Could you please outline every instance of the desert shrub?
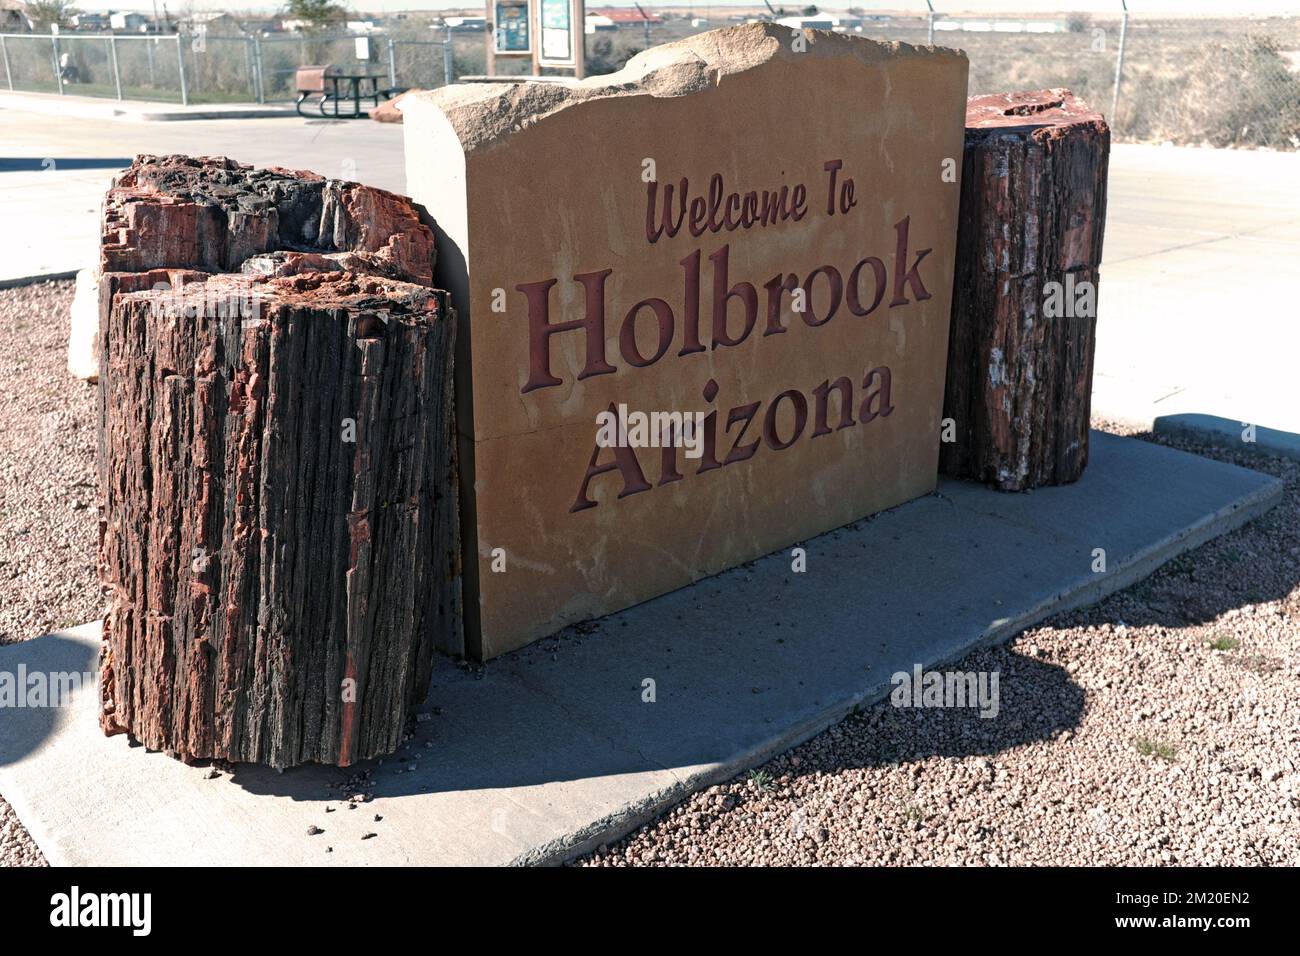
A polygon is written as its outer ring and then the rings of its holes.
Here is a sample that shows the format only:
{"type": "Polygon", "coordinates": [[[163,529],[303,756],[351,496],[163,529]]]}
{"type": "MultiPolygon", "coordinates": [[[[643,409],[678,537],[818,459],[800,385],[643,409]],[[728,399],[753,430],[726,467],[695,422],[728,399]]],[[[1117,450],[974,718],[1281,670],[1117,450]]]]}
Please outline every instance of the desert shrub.
{"type": "Polygon", "coordinates": [[[1300,147],[1300,77],[1290,70],[1276,38],[1262,34],[1248,34],[1201,44],[1174,69],[1138,64],[1124,78],[1125,95],[1120,107],[1120,124],[1128,138],[1212,145],[1217,147],[1240,146],[1292,149],[1300,147]]]}
{"type": "Polygon", "coordinates": [[[625,41],[622,36],[618,36],[617,42],[608,35],[598,35],[588,42],[586,49],[586,70],[589,75],[601,75],[616,72],[621,69],[632,56],[641,51],[641,46],[631,41],[625,41]]]}

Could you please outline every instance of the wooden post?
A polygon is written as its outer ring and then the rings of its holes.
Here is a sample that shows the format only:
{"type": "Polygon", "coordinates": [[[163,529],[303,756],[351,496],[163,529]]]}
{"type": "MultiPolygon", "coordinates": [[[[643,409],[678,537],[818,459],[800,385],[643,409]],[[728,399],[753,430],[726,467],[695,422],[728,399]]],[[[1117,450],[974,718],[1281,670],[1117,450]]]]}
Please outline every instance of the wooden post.
{"type": "Polygon", "coordinates": [[[101,664],[101,726],[185,759],[216,758],[284,767],[309,762],[343,765],[393,752],[428,685],[433,652],[462,650],[451,361],[456,326],[445,293],[430,288],[434,239],[409,200],[381,191],[286,170],[253,170],[225,160],[142,157],[125,172],[106,200],[100,339],[100,574],[109,591],[101,664]]]}
{"type": "Polygon", "coordinates": [[[1014,491],[1078,480],[1087,462],[1098,275],[1105,219],[1107,171],[1110,135],[1104,118],[1064,89],[974,97],[968,105],[940,469],[945,474],[986,482],[1000,490],[1014,491]]]}

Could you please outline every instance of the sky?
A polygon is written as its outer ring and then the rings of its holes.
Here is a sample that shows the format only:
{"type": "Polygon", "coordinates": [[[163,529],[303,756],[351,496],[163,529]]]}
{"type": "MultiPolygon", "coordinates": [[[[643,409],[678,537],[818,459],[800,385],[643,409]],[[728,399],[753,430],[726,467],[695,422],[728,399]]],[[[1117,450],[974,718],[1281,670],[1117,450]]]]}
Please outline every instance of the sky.
{"type": "MultiPolygon", "coordinates": [[[[1167,14],[1171,13],[1240,15],[1253,13],[1300,15],[1300,0],[1127,0],[1130,11],[1140,14],[1167,14]]],[[[1120,0],[933,0],[936,11],[957,13],[977,13],[1013,12],[1021,14],[1051,14],[1065,11],[1112,12],[1120,9],[1120,0]]],[[[375,13],[418,10],[433,11],[468,7],[466,0],[341,0],[349,9],[363,13],[375,13]]],[[[190,7],[196,11],[273,12],[279,8],[278,2],[263,0],[170,0],[166,5],[172,14],[182,7],[190,7]]],[[[826,7],[832,10],[854,5],[867,9],[925,11],[925,0],[827,0],[826,7]]],[[[77,0],[76,7],[88,11],[121,10],[152,11],[151,0],[103,0],[77,0]]],[[[722,0],[722,2],[692,4],[697,14],[707,16],[707,10],[736,6],[759,6],[763,0],[722,0]]],[[[632,7],[630,0],[590,0],[587,7],[615,6],[632,7]]],[[[678,0],[663,5],[678,7],[688,5],[678,0]]],[[[642,2],[647,9],[657,5],[642,2]]],[[[159,0],[159,10],[166,0],[159,0]]]]}

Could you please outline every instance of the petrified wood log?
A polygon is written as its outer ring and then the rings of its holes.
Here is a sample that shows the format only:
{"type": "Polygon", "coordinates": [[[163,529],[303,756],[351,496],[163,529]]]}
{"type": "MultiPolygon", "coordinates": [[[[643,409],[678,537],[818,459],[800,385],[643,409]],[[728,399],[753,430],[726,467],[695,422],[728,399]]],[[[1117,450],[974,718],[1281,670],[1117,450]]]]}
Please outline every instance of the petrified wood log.
{"type": "Polygon", "coordinates": [[[317,262],[339,261],[330,267],[359,271],[426,285],[431,284],[434,261],[434,237],[408,199],[371,187],[322,177],[312,172],[271,168],[258,170],[225,158],[142,155],[117,177],[105,199],[101,272],[137,272],[157,268],[191,268],[214,272],[235,272],[253,255],[283,251],[314,253],[317,262]]]}
{"type": "Polygon", "coordinates": [[[103,727],[185,758],[212,757],[287,766],[309,761],[343,764],[396,750],[413,707],[427,690],[434,644],[455,626],[455,487],[450,444],[452,323],[443,292],[390,280],[334,272],[271,280],[191,274],[181,293],[153,290],[117,294],[107,323],[102,379],[109,410],[101,560],[111,591],[101,678],[103,727]],[[213,316],[210,302],[243,303],[213,316]]]}
{"type": "Polygon", "coordinates": [[[106,197],[99,328],[101,578],[110,591],[101,660],[101,726],[187,760],[212,757],[285,767],[310,761],[343,765],[396,750],[414,706],[427,691],[433,651],[462,651],[452,366],[455,325],[445,294],[431,288],[434,237],[409,200],[378,190],[285,170],[253,170],[224,159],[139,158],[106,197]]]}
{"type": "Polygon", "coordinates": [[[1010,491],[1075,481],[1086,467],[1095,333],[1095,304],[1105,216],[1109,131],[1104,119],[1065,89],[972,97],[968,104],[944,417],[953,423],[941,446],[940,471],[1010,491]]]}
{"type": "Polygon", "coordinates": [[[94,357],[98,330],[112,297],[112,275],[133,274],[161,268],[185,268],[216,272],[245,271],[279,276],[308,271],[344,271],[377,275],[425,285],[431,284],[434,261],[434,236],[410,200],[369,186],[323,178],[314,172],[273,168],[258,170],[221,157],[157,156],[141,155],[116,178],[104,201],[99,262],[92,273],[79,278],[79,296],[73,307],[68,369],[82,378],[96,380],[98,364],[94,357]]]}

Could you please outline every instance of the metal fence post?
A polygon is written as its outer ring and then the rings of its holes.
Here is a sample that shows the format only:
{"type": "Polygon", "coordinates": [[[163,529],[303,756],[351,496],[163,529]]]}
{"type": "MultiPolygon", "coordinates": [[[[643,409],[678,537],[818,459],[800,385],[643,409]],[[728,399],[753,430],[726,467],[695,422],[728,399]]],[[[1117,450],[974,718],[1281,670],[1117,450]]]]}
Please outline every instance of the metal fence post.
{"type": "Polygon", "coordinates": [[[258,104],[265,104],[265,91],[262,54],[260,39],[260,35],[255,34],[253,38],[253,46],[254,64],[256,80],[256,93],[258,104]]]}
{"type": "Polygon", "coordinates": [[[178,32],[176,35],[176,45],[178,60],[181,100],[183,106],[188,106],[188,92],[187,79],[184,58],[184,35],[178,32]]]}
{"type": "Polygon", "coordinates": [[[249,84],[249,93],[256,100],[256,83],[253,65],[253,59],[251,38],[245,35],[244,40],[245,66],[249,84]]]}
{"type": "Polygon", "coordinates": [[[1110,114],[1110,123],[1112,131],[1116,130],[1117,118],[1117,110],[1120,91],[1124,58],[1126,34],[1129,14],[1127,8],[1126,0],[1121,0],[1123,12],[1114,86],[1110,114]]]}
{"type": "Polygon", "coordinates": [[[396,87],[397,83],[396,54],[395,56],[395,41],[391,36],[387,38],[387,48],[389,71],[389,77],[390,87],[396,87]]]}
{"type": "Polygon", "coordinates": [[[4,36],[0,34],[0,52],[3,56],[6,78],[9,90],[12,92],[14,88],[6,41],[4,36]]]}
{"type": "Polygon", "coordinates": [[[122,88],[117,51],[115,34],[110,33],[109,38],[109,50],[116,91],[116,98],[120,101],[123,99],[122,88]]]}
{"type": "Polygon", "coordinates": [[[444,76],[444,81],[445,85],[451,85],[455,83],[454,54],[451,31],[448,27],[443,44],[444,76]]]}
{"type": "Polygon", "coordinates": [[[58,91],[60,95],[64,95],[64,87],[61,72],[61,66],[59,62],[59,52],[57,40],[57,35],[52,32],[50,36],[52,43],[52,63],[54,70],[58,91]]]}
{"type": "Polygon", "coordinates": [[[934,43],[934,24],[935,12],[931,0],[926,0],[928,9],[927,22],[928,20],[928,44],[932,46],[934,43]]]}

